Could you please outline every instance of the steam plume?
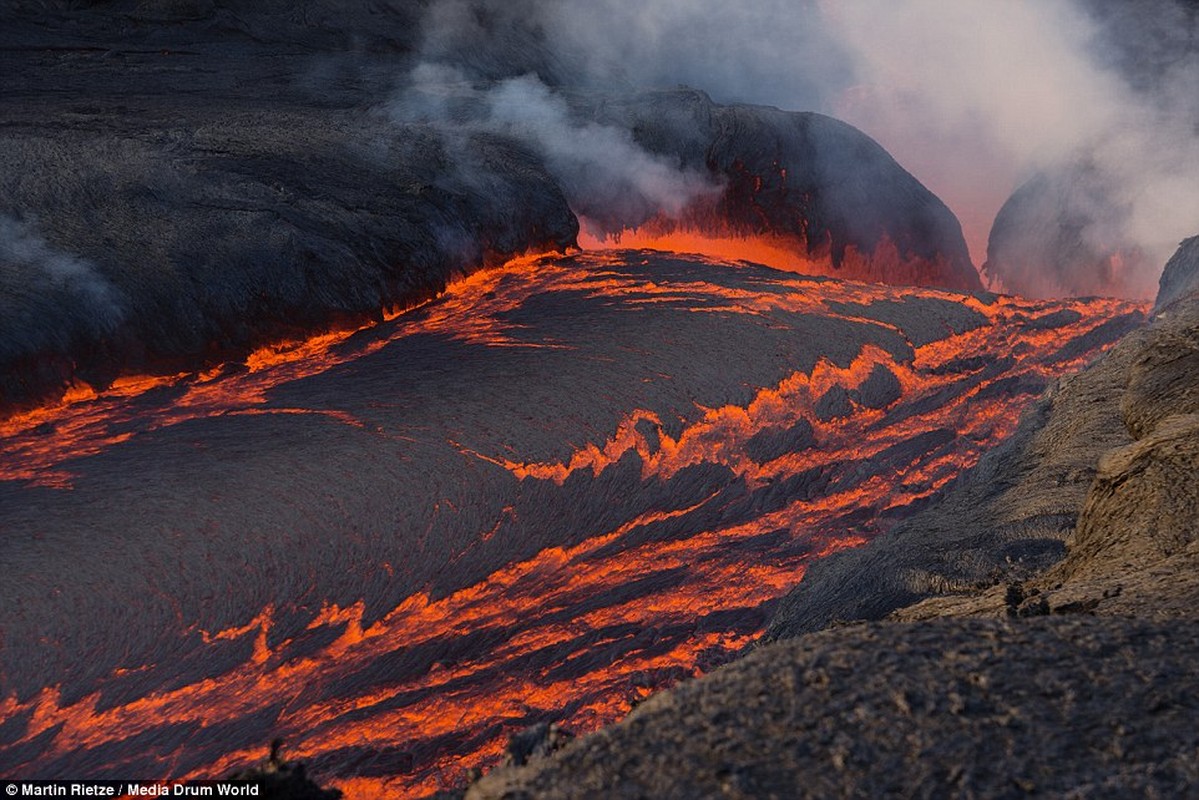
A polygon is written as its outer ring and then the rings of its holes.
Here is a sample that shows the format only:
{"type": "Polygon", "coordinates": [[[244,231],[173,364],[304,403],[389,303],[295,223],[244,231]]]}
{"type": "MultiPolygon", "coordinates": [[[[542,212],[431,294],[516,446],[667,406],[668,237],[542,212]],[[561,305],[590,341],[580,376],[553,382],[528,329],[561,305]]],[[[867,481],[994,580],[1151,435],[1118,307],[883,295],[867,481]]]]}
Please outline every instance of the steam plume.
{"type": "Polygon", "coordinates": [[[448,146],[459,150],[460,160],[469,163],[470,136],[482,133],[515,139],[537,152],[550,171],[558,178],[573,209],[584,219],[606,222],[613,229],[636,225],[659,212],[674,216],[699,197],[715,189],[706,177],[638,147],[628,130],[572,118],[566,101],[532,73],[480,85],[471,81],[460,68],[425,62],[412,71],[409,85],[388,108],[396,121],[428,123],[442,132],[448,146]]]}
{"type": "Polygon", "coordinates": [[[1066,207],[1064,214],[1093,220],[1081,233],[1096,248],[1116,246],[1145,253],[1144,274],[1129,278],[1130,292],[1147,292],[1176,243],[1199,227],[1199,141],[1196,137],[1199,69],[1188,34],[1195,31],[1195,10],[1178,0],[1030,0],[1009,2],[916,0],[865,0],[853,3],[767,1],[739,5],[713,0],[661,3],[608,0],[503,3],[442,0],[431,7],[424,24],[426,57],[460,65],[471,74],[504,79],[531,72],[553,86],[660,86],[684,83],[709,92],[717,101],[764,103],[789,109],[822,111],[851,122],[878,140],[959,214],[975,260],[981,264],[992,219],[1011,192],[1039,172],[1084,162],[1112,190],[1097,209],[1066,207]]]}

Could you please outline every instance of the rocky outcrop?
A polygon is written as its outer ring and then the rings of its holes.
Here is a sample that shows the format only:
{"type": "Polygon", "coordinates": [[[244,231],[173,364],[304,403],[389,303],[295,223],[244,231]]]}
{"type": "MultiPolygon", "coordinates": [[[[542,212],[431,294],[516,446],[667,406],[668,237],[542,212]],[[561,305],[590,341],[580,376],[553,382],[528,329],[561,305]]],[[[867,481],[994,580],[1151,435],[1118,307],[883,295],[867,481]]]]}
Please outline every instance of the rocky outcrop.
{"type": "Polygon", "coordinates": [[[1166,264],[1160,279],[1158,295],[1155,304],[1155,311],[1160,311],[1179,300],[1199,293],[1199,235],[1183,241],[1176,252],[1166,264]]]}
{"type": "Polygon", "coordinates": [[[1116,576],[1132,567],[1157,563],[1179,554],[1194,550],[1191,545],[1199,536],[1199,480],[1199,414],[1180,414],[1167,417],[1136,443],[1106,453],[1100,462],[1099,473],[1082,512],[1078,529],[1070,545],[1070,555],[1050,576],[1066,581],[1095,575],[1116,576]]]}
{"type": "Polygon", "coordinates": [[[1039,173],[1017,189],[998,211],[992,226],[982,273],[1004,291],[1030,297],[1113,295],[1138,298],[1150,296],[1153,268],[1147,255],[1121,233],[1127,227],[1131,210],[1120,198],[1112,177],[1101,167],[1084,159],[1039,173]]]}
{"type": "MultiPolygon", "coordinates": [[[[575,96],[575,112],[587,119],[633,131],[635,139],[650,152],[671,157],[685,169],[700,169],[713,176],[722,188],[718,194],[687,209],[680,218],[666,225],[743,236],[767,235],[815,262],[828,264],[826,275],[888,283],[946,287],[970,291],[982,289],[978,275],[970,260],[958,220],[940,200],[901,167],[880,145],[853,127],[820,114],[785,112],[770,107],[716,105],[701,91],[674,90],[595,98],[575,96]]],[[[608,221],[611,228],[629,224],[625,221],[608,221]]]]}
{"type": "Polygon", "coordinates": [[[1199,297],[1177,308],[1177,312],[1159,320],[1146,337],[1146,342],[1131,367],[1127,385],[1120,403],[1122,419],[1131,435],[1139,439],[1152,433],[1165,418],[1178,414],[1191,414],[1199,412],[1199,327],[1193,323],[1199,297]]]}
{"type": "MultiPolygon", "coordinates": [[[[1156,500],[1141,495],[1128,504],[1127,513],[1164,515],[1159,525],[1173,531],[1185,523],[1192,482],[1185,478],[1189,415],[1199,414],[1199,298],[1169,302],[1179,292],[1196,238],[1182,244],[1156,305],[1170,307],[1148,327],[1133,332],[1093,366],[1053,388],[1026,417],[1014,436],[989,453],[939,504],[917,514],[866,547],[836,554],[811,566],[801,584],[782,601],[768,632],[768,638],[786,638],[846,621],[877,619],[925,599],[927,603],[902,612],[905,619],[951,612],[1006,614],[1005,587],[1018,582],[1022,596],[1038,595],[1059,580],[1049,578],[1025,587],[1022,582],[1041,574],[1064,557],[1067,566],[1081,556],[1073,549],[1066,558],[1065,544],[1110,517],[1142,543],[1148,534],[1121,516],[1093,510],[1099,486],[1123,486],[1135,472],[1137,491],[1156,495],[1156,500]],[[1182,469],[1173,484],[1161,476],[1182,469]],[[1142,485],[1146,475],[1156,475],[1151,485],[1142,485]],[[1169,434],[1158,431],[1170,419],[1169,434]],[[971,591],[988,589],[979,599],[971,591]]],[[[1095,595],[1105,604],[1127,608],[1128,597],[1116,592],[1120,577],[1095,595]]],[[[1062,597],[1058,603],[1069,605],[1079,599],[1062,597]]],[[[1121,572],[1108,564],[1113,577],[1121,572]]]]}
{"type": "Polygon", "coordinates": [[[768,633],[773,638],[787,638],[843,621],[881,618],[892,611],[905,620],[961,614],[1003,615],[1023,607],[1153,615],[1155,608],[1188,608],[1190,594],[1187,564],[1194,556],[1190,541],[1199,512],[1195,505],[1195,415],[1199,413],[1199,298],[1172,303],[1148,328],[1134,332],[1097,363],[1049,393],[1011,439],[986,456],[940,504],[918,514],[866,548],[838,554],[812,566],[802,583],[782,602],[768,633]]]}
{"type": "Polygon", "coordinates": [[[1138,338],[1139,347],[1118,405],[1132,441],[1105,451],[1098,458],[1096,476],[1080,509],[1065,557],[1047,571],[1014,585],[999,585],[980,592],[931,599],[896,613],[901,620],[961,615],[1001,615],[1013,613],[1085,613],[1162,619],[1192,618],[1199,605],[1199,528],[1199,480],[1199,382],[1194,341],[1199,333],[1199,300],[1178,304],[1138,338]]]}
{"type": "MultiPolygon", "coordinates": [[[[1027,412],[1016,432],[989,453],[936,504],[908,518],[889,533],[864,547],[840,552],[811,564],[802,582],[782,600],[765,636],[770,639],[789,638],[844,622],[879,619],[900,608],[929,597],[1023,580],[1048,568],[1062,557],[1103,452],[1132,442],[1122,423],[1120,404],[1133,365],[1144,351],[1146,332],[1134,331],[1090,369],[1058,383],[1027,412]]],[[[1125,329],[1137,326],[1137,318],[1122,319],[1125,329]]]]}

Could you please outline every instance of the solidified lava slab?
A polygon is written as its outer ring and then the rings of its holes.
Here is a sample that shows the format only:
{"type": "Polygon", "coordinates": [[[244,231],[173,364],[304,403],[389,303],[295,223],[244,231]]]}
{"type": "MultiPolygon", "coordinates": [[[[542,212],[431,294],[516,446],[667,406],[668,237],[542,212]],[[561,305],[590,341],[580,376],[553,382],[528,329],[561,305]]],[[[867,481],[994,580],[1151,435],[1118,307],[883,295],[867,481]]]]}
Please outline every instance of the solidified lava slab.
{"type": "Polygon", "coordinates": [[[10,418],[0,454],[0,604],[0,761],[23,776],[170,777],[221,775],[258,759],[276,735],[319,776],[358,796],[419,796],[460,780],[465,768],[494,762],[509,734],[543,720],[586,731],[620,718],[647,693],[725,662],[758,635],[775,603],[819,556],[863,543],[926,503],[1015,427],[1022,408],[1054,377],[1074,369],[1111,343],[1141,308],[1114,300],[1039,301],[808,278],[755,265],[649,251],[613,251],[517,261],[459,280],[433,301],[379,324],[257,351],[244,365],[119,384],[109,392],[10,418]]]}

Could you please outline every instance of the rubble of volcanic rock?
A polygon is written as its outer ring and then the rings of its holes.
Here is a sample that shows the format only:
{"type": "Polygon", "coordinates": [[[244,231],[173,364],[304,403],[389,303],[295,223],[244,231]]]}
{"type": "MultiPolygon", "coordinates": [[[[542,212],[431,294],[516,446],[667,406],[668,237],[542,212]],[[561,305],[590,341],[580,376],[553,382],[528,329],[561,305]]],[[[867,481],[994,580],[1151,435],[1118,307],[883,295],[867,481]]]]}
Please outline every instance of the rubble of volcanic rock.
{"type": "Polygon", "coordinates": [[[875,624],[825,632],[763,648],[705,678],[650,699],[620,723],[526,767],[492,772],[465,792],[467,800],[508,798],[709,797],[823,797],[1067,795],[1072,789],[1108,794],[1176,796],[1196,781],[1193,681],[1180,680],[1199,651],[1199,624],[1193,621],[1164,624],[1132,620],[1117,626],[1090,617],[1028,620],[935,621],[924,624],[875,624]],[[1150,725],[1140,717],[1150,708],[1158,709],[1150,725]]]}
{"type": "MultiPolygon", "coordinates": [[[[527,251],[560,251],[577,243],[578,213],[585,211],[615,231],[644,222],[656,210],[642,207],[634,213],[591,205],[529,140],[507,131],[473,127],[454,129],[393,115],[387,105],[420,55],[416,7],[307,4],[302,13],[279,4],[115,2],[110,4],[12,3],[2,13],[0,84],[9,100],[0,114],[0,404],[25,403],[81,380],[101,388],[120,373],[176,371],[243,355],[255,345],[417,302],[442,289],[452,276],[527,251]]],[[[570,97],[568,126],[595,125],[669,169],[700,175],[716,192],[673,223],[718,229],[719,234],[768,234],[843,277],[969,289],[980,287],[953,214],[866,135],[821,115],[715,104],[701,92],[686,90],[622,95],[553,89],[570,97]]],[[[464,60],[485,90],[526,59],[537,59],[536,43],[498,40],[485,60],[464,60]]]]}
{"type": "Polygon", "coordinates": [[[496,770],[468,789],[466,797],[751,796],[840,797],[950,791],[972,796],[1068,792],[1173,796],[1196,783],[1194,716],[1198,686],[1188,664],[1199,655],[1199,545],[1194,524],[1199,517],[1199,375],[1193,364],[1199,330],[1199,293],[1191,292],[1144,329],[1135,331],[1083,373],[1060,382],[1023,421],[1017,434],[992,452],[938,503],[866,546],[819,561],[777,611],[768,640],[743,660],[648,701],[621,723],[525,767],[496,770]]]}

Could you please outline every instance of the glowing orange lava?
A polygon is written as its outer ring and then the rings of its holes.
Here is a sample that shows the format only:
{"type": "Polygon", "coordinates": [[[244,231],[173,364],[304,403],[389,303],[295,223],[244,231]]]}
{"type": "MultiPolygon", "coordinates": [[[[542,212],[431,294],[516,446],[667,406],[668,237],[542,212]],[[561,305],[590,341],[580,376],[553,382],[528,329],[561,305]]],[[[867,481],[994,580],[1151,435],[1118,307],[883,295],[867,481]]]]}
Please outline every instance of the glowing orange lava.
{"type": "MultiPolygon", "coordinates": [[[[103,703],[100,690],[70,702],[59,685],[48,685],[33,698],[0,698],[0,726],[12,722],[0,744],[0,760],[24,774],[40,774],[67,757],[91,758],[95,768],[120,769],[119,744],[170,729],[203,738],[207,729],[268,714],[290,757],[318,761],[349,798],[420,797],[460,781],[465,768],[495,763],[507,737],[533,719],[554,718],[583,733],[618,719],[646,694],[732,656],[761,630],[757,613],[796,585],[810,560],[867,540],[842,524],[853,513],[876,519],[934,495],[1012,430],[1033,394],[996,391],[1000,379],[1048,379],[1080,367],[1100,345],[1062,349],[1137,306],[1112,300],[1031,301],[815,279],[739,266],[752,280],[723,282],[700,270],[685,280],[654,272],[649,253],[605,252],[562,258],[528,258],[457,281],[437,300],[373,326],[261,349],[240,368],[118,382],[100,395],[83,386],[61,402],[1,422],[0,479],[70,492],[73,462],[183,422],[232,414],[316,414],[351,427],[371,429],[348,412],[275,404],[272,391],[407,340],[432,335],[475,348],[571,349],[515,314],[533,298],[555,295],[601,300],[633,313],[669,308],[699,314],[744,315],[783,329],[796,315],[815,315],[901,334],[898,325],[868,316],[871,308],[915,298],[960,305],[981,319],[978,325],[913,345],[908,359],[871,343],[840,363],[828,357],[746,390],[746,401],[699,408],[676,428],[652,409],[627,407],[613,428],[589,435],[562,459],[455,446],[513,484],[552,493],[576,477],[596,477],[635,454],[645,485],[660,486],[697,466],[720,468],[752,499],[772,487],[799,486],[770,506],[738,508],[724,493],[670,503],[622,520],[597,516],[576,544],[549,547],[493,571],[478,583],[447,593],[415,592],[384,614],[367,615],[368,597],[348,605],[326,602],[299,628],[281,628],[279,607],[257,608],[226,630],[181,629],[207,646],[245,641],[245,660],[202,678],[151,689],[134,699],[103,703]],[[815,445],[752,456],[755,436],[808,427],[815,445]],[[881,370],[894,377],[899,397],[873,407],[861,399],[868,381],[881,370]],[[443,645],[457,655],[405,670],[406,658],[419,647],[443,645]],[[712,521],[672,538],[634,535],[700,517],[712,521]],[[845,414],[817,414],[822,399],[841,390],[850,398],[845,414]],[[381,663],[398,665],[386,677],[358,683],[354,677],[381,663]],[[354,765],[366,757],[391,760],[365,774],[354,765]],[[711,619],[740,610],[746,620],[721,626],[711,619]],[[462,654],[449,644],[484,641],[462,654]],[[300,640],[327,633],[315,650],[300,640]],[[1011,365],[986,372],[1002,355],[1011,365]],[[1037,322],[1059,315],[1053,328],[1037,322]]],[[[758,261],[795,272],[807,265],[769,243],[677,235],[620,242],[758,261]]],[[[182,769],[192,739],[181,739],[154,778],[214,777],[262,759],[265,742],[229,742],[218,758],[182,769]]],[[[489,541],[519,513],[504,501],[476,537],[489,541]]],[[[117,671],[122,677],[153,666],[131,661],[117,671]]]]}
{"type": "Polygon", "coordinates": [[[584,229],[577,238],[583,250],[604,250],[613,248],[648,249],[668,252],[697,254],[718,260],[745,261],[761,264],[780,270],[808,275],[826,274],[827,269],[818,261],[801,256],[794,242],[783,238],[765,235],[757,236],[716,235],[709,232],[697,230],[677,230],[666,232],[647,226],[600,238],[584,229]]]}

